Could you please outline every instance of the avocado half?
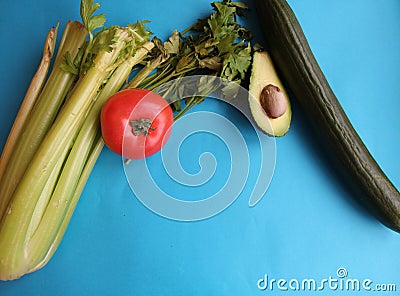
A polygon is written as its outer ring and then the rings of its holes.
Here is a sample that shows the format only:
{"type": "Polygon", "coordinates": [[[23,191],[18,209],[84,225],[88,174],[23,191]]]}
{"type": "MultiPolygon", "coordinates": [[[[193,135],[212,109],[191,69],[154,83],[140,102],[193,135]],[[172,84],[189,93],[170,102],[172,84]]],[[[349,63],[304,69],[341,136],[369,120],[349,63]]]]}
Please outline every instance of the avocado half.
{"type": "Polygon", "coordinates": [[[249,105],[252,117],[261,131],[271,136],[280,137],[284,135],[289,131],[292,114],[290,101],[287,92],[284,87],[277,74],[270,56],[267,51],[261,51],[259,50],[254,52],[250,79],[249,92],[249,105]],[[281,116],[274,118],[269,117],[262,107],[260,102],[261,92],[265,86],[270,84],[277,86],[282,91],[287,102],[287,106],[285,111],[281,116]]]}

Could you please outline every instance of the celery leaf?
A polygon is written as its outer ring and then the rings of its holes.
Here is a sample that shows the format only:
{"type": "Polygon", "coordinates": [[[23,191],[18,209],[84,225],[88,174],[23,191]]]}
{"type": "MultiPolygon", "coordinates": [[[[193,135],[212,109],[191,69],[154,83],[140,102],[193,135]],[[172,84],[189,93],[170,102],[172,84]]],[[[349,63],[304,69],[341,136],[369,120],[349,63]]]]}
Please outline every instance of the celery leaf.
{"type": "Polygon", "coordinates": [[[67,51],[64,56],[64,63],[63,63],[60,65],[61,69],[74,75],[78,75],[79,74],[79,70],[77,66],[72,59],[71,55],[69,51],[67,51]]]}
{"type": "Polygon", "coordinates": [[[94,3],[94,0],[83,0],[81,1],[80,12],[82,20],[82,21],[84,25],[89,32],[93,32],[94,30],[98,28],[103,27],[106,20],[104,14],[94,15],[95,11],[100,7],[100,3],[94,3]]]}

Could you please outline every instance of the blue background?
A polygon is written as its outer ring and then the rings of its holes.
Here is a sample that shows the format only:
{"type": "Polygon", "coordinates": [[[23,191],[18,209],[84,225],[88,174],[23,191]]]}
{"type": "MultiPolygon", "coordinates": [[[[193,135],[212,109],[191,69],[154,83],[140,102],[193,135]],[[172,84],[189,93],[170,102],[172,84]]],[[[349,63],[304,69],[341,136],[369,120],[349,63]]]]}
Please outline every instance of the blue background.
{"type": "MultiPolygon", "coordinates": [[[[383,226],[357,205],[319,147],[303,113],[293,99],[293,120],[290,132],[284,137],[277,140],[277,157],[276,170],[266,196],[253,208],[247,207],[249,185],[234,204],[217,216],[203,221],[187,223],[167,220],[146,209],[133,195],[126,180],[120,158],[106,149],[102,153],[88,182],[63,241],[53,258],[44,268],[17,281],[0,283],[0,295],[249,295],[314,294],[309,292],[271,290],[259,291],[256,282],[266,274],[270,278],[297,279],[312,278],[318,281],[329,276],[336,277],[337,268],[346,267],[348,278],[371,279],[376,284],[396,284],[400,290],[400,235],[383,226]]],[[[398,113],[400,106],[400,0],[338,0],[332,1],[290,0],[318,61],[354,126],[378,162],[396,187],[400,189],[400,117],[398,113]]],[[[61,20],[61,29],[68,19],[79,19],[79,1],[3,1],[1,5],[0,32],[1,43],[0,94],[0,148],[4,145],[9,130],[25,91],[40,59],[44,38],[49,28],[61,20]]],[[[125,24],[145,19],[151,20],[150,28],[158,36],[165,39],[174,28],[180,30],[212,11],[207,0],[186,1],[180,0],[154,1],[102,0],[101,12],[107,15],[107,24],[125,24]]],[[[252,10],[245,22],[255,33],[257,41],[263,42],[252,10]]],[[[191,163],[190,144],[195,149],[202,141],[189,143],[184,158],[189,170],[196,168],[197,159],[191,163]]],[[[368,295],[395,295],[400,292],[369,292],[368,295]]],[[[341,293],[326,288],[323,293],[327,295],[341,293]]],[[[208,105],[214,102],[206,102],[201,108],[207,111],[208,105]]],[[[355,291],[354,296],[366,293],[355,291]]],[[[223,146],[215,145],[218,152],[223,146]]]]}

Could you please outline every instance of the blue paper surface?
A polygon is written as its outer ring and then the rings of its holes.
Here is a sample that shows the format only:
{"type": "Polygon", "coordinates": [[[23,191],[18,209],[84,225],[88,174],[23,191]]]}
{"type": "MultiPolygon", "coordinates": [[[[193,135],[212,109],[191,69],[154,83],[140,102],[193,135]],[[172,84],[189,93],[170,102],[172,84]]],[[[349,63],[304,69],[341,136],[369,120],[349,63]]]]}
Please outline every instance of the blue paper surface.
{"type": "MultiPolygon", "coordinates": [[[[135,197],[126,178],[121,158],[105,148],[94,169],[61,244],[51,261],[42,269],[12,282],[0,282],[0,295],[231,295],[335,295],[341,293],[348,295],[397,295],[397,291],[378,291],[400,289],[400,256],[400,236],[382,225],[358,205],[319,146],[303,112],[293,99],[293,119],[290,132],[283,138],[276,139],[276,162],[274,175],[265,195],[253,208],[248,203],[258,172],[259,154],[250,152],[251,163],[248,180],[238,198],[222,212],[205,220],[185,222],[165,218],[151,211],[135,197]]],[[[333,1],[289,0],[299,20],[320,65],[349,118],[371,152],[396,187],[400,189],[400,133],[400,99],[400,1],[340,0],[333,1]]],[[[48,29],[59,21],[61,30],[68,19],[79,20],[79,1],[60,1],[38,0],[33,4],[28,1],[3,2],[0,21],[1,55],[0,84],[0,148],[4,143],[22,99],[41,57],[44,39],[48,29]]],[[[108,24],[124,25],[137,20],[151,20],[149,27],[155,35],[165,40],[173,29],[183,30],[194,21],[211,13],[210,2],[205,0],[187,1],[152,1],[102,0],[100,11],[106,14],[108,24]]],[[[181,164],[188,173],[194,174],[200,171],[199,158],[202,153],[211,152],[216,160],[216,171],[208,186],[197,191],[192,188],[181,189],[164,174],[160,172],[161,162],[157,155],[148,162],[157,184],[178,198],[203,199],[205,194],[217,192],[229,178],[230,161],[226,145],[216,136],[198,133],[187,139],[179,153],[181,164]]],[[[210,111],[221,114],[237,124],[238,129],[246,132],[250,125],[230,105],[210,99],[193,111],[210,111]]],[[[252,0],[247,2],[251,9],[244,23],[255,32],[255,40],[263,44],[252,0]]],[[[250,144],[255,135],[245,135],[250,144]]]]}

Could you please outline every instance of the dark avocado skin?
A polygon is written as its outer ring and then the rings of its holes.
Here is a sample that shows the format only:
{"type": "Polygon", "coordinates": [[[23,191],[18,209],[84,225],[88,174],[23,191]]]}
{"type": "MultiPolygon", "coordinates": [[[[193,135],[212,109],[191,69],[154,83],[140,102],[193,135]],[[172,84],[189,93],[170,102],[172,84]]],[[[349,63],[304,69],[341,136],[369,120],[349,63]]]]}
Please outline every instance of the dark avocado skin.
{"type": "Polygon", "coordinates": [[[357,199],[362,205],[385,225],[396,232],[400,232],[400,194],[376,162],[353,127],[327,81],[310,48],[308,42],[296,17],[286,0],[255,0],[260,24],[267,42],[271,54],[282,77],[287,83],[290,90],[308,118],[318,129],[318,134],[330,149],[329,153],[333,153],[332,158],[339,160],[345,172],[351,179],[353,184],[357,186],[357,199]]]}

